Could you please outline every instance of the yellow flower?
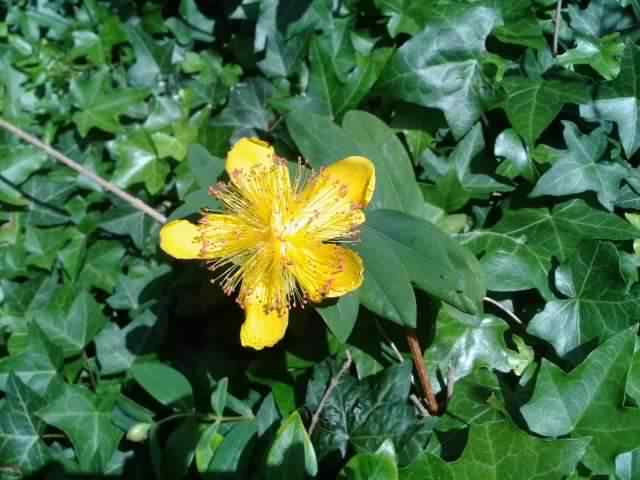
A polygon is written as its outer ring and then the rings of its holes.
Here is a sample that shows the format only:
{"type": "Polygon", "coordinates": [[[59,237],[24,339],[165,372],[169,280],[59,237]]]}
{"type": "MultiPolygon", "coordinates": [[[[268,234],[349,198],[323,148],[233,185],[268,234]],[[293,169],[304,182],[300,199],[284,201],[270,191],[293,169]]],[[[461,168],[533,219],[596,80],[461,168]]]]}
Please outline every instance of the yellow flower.
{"type": "Polygon", "coordinates": [[[271,145],[256,139],[242,138],[229,152],[225,163],[231,182],[216,184],[209,192],[224,205],[224,213],[205,212],[197,225],[182,219],[167,223],[160,232],[161,248],[176,259],[209,259],[211,269],[223,272],[218,277],[226,293],[230,294],[239,287],[238,302],[245,311],[246,317],[241,329],[241,345],[259,349],[274,345],[284,336],[288,321],[289,308],[307,301],[318,302],[328,297],[338,297],[360,287],[363,276],[363,263],[356,253],[337,244],[356,240],[359,227],[365,220],[363,211],[373,195],[375,183],[375,168],[368,158],[354,156],[343,159],[312,175],[299,164],[297,175],[292,185],[286,161],[276,156],[271,145]]]}

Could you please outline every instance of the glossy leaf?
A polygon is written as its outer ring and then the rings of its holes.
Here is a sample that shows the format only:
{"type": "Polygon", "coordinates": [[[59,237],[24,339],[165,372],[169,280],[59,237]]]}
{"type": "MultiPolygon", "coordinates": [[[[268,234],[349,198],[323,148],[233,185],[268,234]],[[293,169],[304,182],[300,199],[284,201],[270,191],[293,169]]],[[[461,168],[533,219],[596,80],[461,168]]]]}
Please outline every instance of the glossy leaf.
{"type": "Polygon", "coordinates": [[[533,396],[522,408],[522,413],[531,431],[546,436],[559,436],[571,433],[573,437],[591,437],[591,442],[583,462],[593,471],[599,473],[614,473],[614,456],[638,447],[640,443],[637,424],[640,412],[637,408],[623,407],[623,400],[625,380],[633,352],[636,326],[615,335],[590,354],[581,364],[568,374],[546,360],[542,360],[542,366],[538,375],[533,396]]]}

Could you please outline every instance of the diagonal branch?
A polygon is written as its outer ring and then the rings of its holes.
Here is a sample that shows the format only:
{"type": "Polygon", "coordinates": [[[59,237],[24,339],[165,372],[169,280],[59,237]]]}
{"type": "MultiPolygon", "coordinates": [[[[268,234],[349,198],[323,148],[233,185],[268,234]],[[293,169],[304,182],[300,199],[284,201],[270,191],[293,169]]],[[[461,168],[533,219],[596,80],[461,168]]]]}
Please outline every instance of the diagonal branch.
{"type": "Polygon", "coordinates": [[[348,349],[346,353],[347,358],[339,371],[331,380],[329,385],[320,401],[317,409],[313,416],[308,432],[310,437],[316,427],[322,411],[332,392],[339,383],[340,378],[347,372],[351,365],[352,361],[352,357],[348,349]]]}
{"type": "Polygon", "coordinates": [[[110,182],[97,175],[50,146],[16,126],[5,120],[0,117],[0,127],[33,146],[43,151],[55,159],[84,176],[92,180],[101,187],[110,192],[129,204],[136,209],[141,211],[154,219],[161,224],[166,223],[167,219],[164,215],[151,207],[138,198],[131,195],[110,182]]]}
{"type": "Polygon", "coordinates": [[[417,337],[415,329],[409,328],[406,331],[406,337],[413,359],[414,365],[416,369],[426,405],[430,414],[435,415],[439,413],[438,403],[432,389],[425,366],[421,348],[417,337]]]}

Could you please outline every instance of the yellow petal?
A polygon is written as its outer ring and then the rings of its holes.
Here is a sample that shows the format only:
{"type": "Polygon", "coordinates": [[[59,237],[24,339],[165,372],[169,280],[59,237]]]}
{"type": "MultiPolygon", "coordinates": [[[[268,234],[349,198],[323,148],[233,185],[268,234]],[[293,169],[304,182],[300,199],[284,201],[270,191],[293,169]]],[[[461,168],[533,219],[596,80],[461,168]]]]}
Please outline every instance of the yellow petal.
{"type": "Polygon", "coordinates": [[[192,259],[201,258],[202,241],[201,234],[198,226],[186,220],[174,220],[164,225],[160,231],[160,247],[168,254],[177,259],[192,259]]]}
{"type": "Polygon", "coordinates": [[[364,269],[362,260],[358,254],[351,250],[343,247],[335,246],[335,248],[340,250],[339,258],[341,258],[341,271],[335,278],[326,297],[338,297],[346,294],[360,287],[363,281],[363,273],[364,269]]]}
{"type": "Polygon", "coordinates": [[[240,335],[242,346],[260,350],[266,347],[271,347],[284,337],[288,323],[288,309],[281,312],[274,310],[267,312],[262,304],[258,303],[246,303],[245,308],[246,316],[245,321],[242,325],[240,335]]]}
{"type": "Polygon", "coordinates": [[[241,138],[227,154],[226,163],[226,171],[233,182],[235,176],[243,172],[247,172],[255,167],[265,166],[270,168],[273,164],[274,148],[267,143],[255,138],[241,138]]]}
{"type": "Polygon", "coordinates": [[[351,156],[336,162],[328,166],[323,172],[329,179],[338,181],[347,186],[347,197],[354,203],[363,207],[367,206],[373,195],[375,187],[375,169],[374,165],[369,159],[359,156],[351,156]]]}
{"type": "Polygon", "coordinates": [[[299,284],[309,299],[314,302],[319,302],[326,297],[338,297],[359,288],[363,280],[363,266],[361,258],[352,250],[333,244],[309,244],[305,245],[292,245],[287,253],[290,260],[290,268],[299,284]]]}

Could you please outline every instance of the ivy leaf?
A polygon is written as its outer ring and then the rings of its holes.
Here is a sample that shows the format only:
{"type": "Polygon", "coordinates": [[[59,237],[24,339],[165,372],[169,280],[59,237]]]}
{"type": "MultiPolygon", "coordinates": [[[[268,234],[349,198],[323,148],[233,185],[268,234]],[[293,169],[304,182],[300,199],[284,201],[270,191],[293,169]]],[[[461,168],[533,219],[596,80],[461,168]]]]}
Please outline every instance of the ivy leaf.
{"type": "MultiPolygon", "coordinates": [[[[409,463],[425,445],[435,423],[433,418],[419,419],[407,401],[410,385],[409,375],[411,368],[410,363],[406,362],[401,365],[389,367],[380,373],[360,381],[348,374],[343,375],[327,400],[320,414],[319,424],[312,436],[319,460],[337,450],[344,457],[349,446],[360,452],[375,452],[387,439],[391,440],[398,454],[398,462],[404,464],[409,463]]],[[[329,362],[323,362],[315,366],[311,380],[307,388],[305,404],[312,412],[316,410],[330,380],[339,367],[329,362]]]]}
{"type": "Polygon", "coordinates": [[[80,111],[74,114],[72,118],[82,137],[85,137],[91,128],[96,127],[111,133],[119,133],[122,129],[119,117],[124,114],[134,105],[145,99],[150,94],[147,89],[126,88],[117,90],[113,90],[111,86],[112,78],[110,72],[105,69],[92,74],[72,80],[70,88],[73,101],[80,111]]]}
{"type": "Polygon", "coordinates": [[[548,275],[551,265],[551,258],[556,257],[561,261],[565,261],[573,255],[579,243],[584,239],[628,240],[635,238],[637,234],[632,226],[614,214],[605,212],[589,207],[583,200],[576,199],[555,206],[551,212],[546,209],[522,209],[516,210],[506,209],[501,220],[494,226],[489,229],[477,230],[459,236],[462,242],[477,254],[484,253],[480,261],[488,283],[488,289],[496,291],[512,291],[536,288],[547,298],[553,298],[548,286],[548,275]]]}
{"type": "Polygon", "coordinates": [[[118,309],[131,309],[136,310],[155,301],[158,297],[154,296],[154,287],[157,293],[158,285],[154,286],[152,282],[168,272],[171,268],[167,265],[150,265],[143,263],[137,263],[130,265],[127,274],[121,273],[117,281],[117,285],[114,294],[107,299],[107,303],[113,308],[118,309]]]}
{"type": "Polygon", "coordinates": [[[138,357],[154,350],[162,341],[166,332],[164,318],[159,318],[150,310],[146,310],[135,318],[122,329],[114,323],[109,323],[95,338],[96,351],[101,373],[106,376],[129,370],[138,357]]]}
{"type": "Polygon", "coordinates": [[[170,169],[166,160],[160,158],[151,137],[145,130],[140,128],[128,134],[119,136],[114,140],[107,143],[107,148],[111,156],[116,160],[117,164],[112,180],[117,185],[124,188],[137,183],[143,183],[151,195],[159,193],[164,188],[166,179],[170,169]]]}
{"type": "Polygon", "coordinates": [[[78,278],[78,284],[83,285],[88,288],[93,287],[99,288],[108,293],[112,292],[116,285],[117,278],[119,274],[121,262],[125,254],[125,248],[118,242],[106,240],[99,240],[92,244],[87,251],[86,259],[78,278]]]}
{"type": "Polygon", "coordinates": [[[595,191],[599,202],[606,208],[611,211],[618,194],[620,183],[628,174],[628,170],[622,164],[611,162],[599,162],[606,150],[608,141],[605,127],[600,127],[585,136],[581,134],[575,124],[565,121],[563,134],[567,149],[561,160],[553,164],[551,168],[540,178],[531,194],[532,197],[544,195],[565,195],[587,191],[595,191]]]}
{"type": "Polygon", "coordinates": [[[310,45],[310,54],[311,64],[309,85],[305,95],[294,97],[283,103],[290,110],[302,109],[306,112],[310,110],[334,118],[340,118],[344,112],[357,107],[362,100],[369,92],[378,78],[391,53],[389,49],[376,49],[368,55],[364,55],[351,47],[348,55],[351,60],[346,68],[338,64],[338,60],[333,51],[332,39],[326,36],[314,37],[310,45]]]}
{"type": "Polygon", "coordinates": [[[440,478],[454,480],[469,480],[477,478],[500,480],[508,477],[517,471],[522,478],[529,478],[561,479],[573,472],[589,444],[589,438],[549,440],[536,438],[519,429],[507,419],[471,426],[467,444],[460,459],[453,463],[449,464],[430,453],[425,453],[411,465],[401,471],[401,480],[417,480],[421,478],[440,478]]]}
{"type": "Polygon", "coordinates": [[[338,480],[398,480],[398,469],[395,451],[393,445],[390,441],[386,441],[375,453],[362,453],[354,455],[340,472],[338,476],[338,480]]]}
{"type": "MultiPolygon", "coordinates": [[[[116,234],[130,237],[134,244],[139,250],[143,250],[146,242],[149,238],[151,229],[153,226],[153,222],[146,214],[127,205],[122,205],[103,215],[99,226],[108,232],[116,234]]],[[[117,252],[113,251],[108,254],[111,259],[117,256],[117,252]]],[[[110,271],[118,264],[111,264],[110,271]]]]}
{"type": "Polygon", "coordinates": [[[572,4],[567,5],[567,10],[571,27],[575,30],[585,35],[589,35],[593,37],[600,37],[632,27],[633,23],[633,18],[626,10],[620,1],[614,0],[592,0],[585,9],[580,9],[578,5],[572,4]]]}
{"type": "Polygon", "coordinates": [[[93,473],[104,473],[107,469],[123,433],[112,424],[111,417],[112,400],[108,397],[100,398],[81,386],[65,384],[61,384],[48,400],[47,404],[38,411],[37,415],[47,423],[63,431],[69,438],[74,447],[81,471],[93,473]]]}
{"type": "Polygon", "coordinates": [[[619,255],[613,244],[606,242],[583,242],[573,257],[556,271],[555,282],[558,289],[568,299],[552,300],[546,304],[544,310],[534,317],[528,327],[528,332],[550,342],[560,355],[564,355],[592,338],[604,339],[634,323],[640,311],[640,290],[635,288],[626,294],[626,281],[621,273],[619,255]]]}
{"type": "Polygon", "coordinates": [[[0,150],[0,191],[0,201],[17,206],[28,204],[29,200],[24,196],[18,187],[26,181],[32,174],[40,169],[45,163],[47,159],[45,154],[30,146],[8,145],[1,145],[0,150]]]}
{"type": "Polygon", "coordinates": [[[465,205],[470,198],[487,198],[492,192],[505,192],[513,190],[511,186],[502,183],[487,175],[471,173],[471,163],[483,151],[485,146],[482,128],[479,123],[472,128],[458,144],[446,160],[438,157],[429,150],[423,154],[420,161],[424,168],[429,179],[435,182],[435,186],[426,186],[422,189],[427,199],[447,211],[455,211],[465,205]]]}
{"type": "Polygon", "coordinates": [[[227,126],[241,128],[254,128],[265,131],[268,131],[271,124],[274,120],[274,115],[266,105],[266,100],[273,94],[273,87],[269,82],[262,78],[253,78],[234,87],[230,94],[228,104],[219,115],[212,119],[212,124],[216,126],[227,126]]]}
{"type": "Polygon", "coordinates": [[[560,80],[531,79],[515,77],[506,79],[503,84],[507,94],[504,103],[504,109],[513,127],[519,135],[523,137],[528,145],[533,147],[540,134],[545,130],[558,114],[566,103],[585,103],[591,98],[589,88],[581,82],[564,79],[560,80]]]}
{"type": "MultiPolygon", "coordinates": [[[[436,374],[438,369],[443,372],[449,371],[449,381],[457,381],[472,373],[476,369],[483,367],[503,372],[509,372],[513,370],[523,371],[526,366],[534,359],[532,350],[528,359],[523,355],[507,348],[504,337],[508,329],[508,324],[499,318],[486,314],[469,315],[448,305],[443,304],[438,313],[436,320],[438,327],[433,340],[428,348],[429,363],[427,364],[433,379],[437,378],[436,374]]],[[[435,384],[435,389],[439,391],[439,385],[435,384]]]]}
{"type": "Polygon", "coordinates": [[[620,74],[613,81],[599,86],[595,100],[591,102],[585,102],[580,108],[580,113],[586,120],[605,120],[615,122],[618,128],[618,132],[627,158],[631,157],[640,147],[640,106],[639,102],[640,94],[640,77],[637,73],[640,69],[640,49],[632,44],[628,44],[622,57],[620,74]]]}
{"type": "Polygon", "coordinates": [[[4,466],[14,465],[21,474],[26,475],[35,473],[45,465],[50,459],[48,448],[41,438],[45,425],[34,413],[45,404],[45,400],[28,387],[15,375],[11,373],[8,378],[5,392],[6,396],[5,402],[0,407],[0,456],[4,466]]]}
{"type": "MultiPolygon", "coordinates": [[[[62,369],[64,359],[61,349],[52,343],[45,335],[35,322],[31,322],[24,332],[24,347],[19,351],[15,351],[7,357],[0,359],[0,390],[6,390],[9,376],[13,374],[23,383],[40,395],[44,395],[47,390],[62,369]]],[[[13,336],[18,337],[17,331],[13,336]]]]}
{"type": "Polygon", "coordinates": [[[533,184],[539,175],[537,167],[530,157],[528,150],[520,138],[513,129],[505,129],[497,136],[494,146],[494,155],[504,159],[497,169],[496,173],[511,179],[521,176],[533,184]]]}
{"type": "Polygon", "coordinates": [[[622,406],[627,374],[633,354],[637,325],[619,333],[608,340],[595,350],[577,367],[568,374],[543,358],[532,398],[520,409],[531,431],[541,435],[555,437],[570,434],[574,437],[592,437],[591,443],[582,462],[596,474],[614,474],[614,456],[638,447],[640,442],[640,409],[622,406]]]}
{"type": "Polygon", "coordinates": [[[500,16],[496,10],[479,5],[437,11],[431,16],[424,29],[401,46],[390,60],[382,74],[378,86],[387,96],[442,110],[455,136],[460,139],[479,119],[485,100],[490,96],[488,85],[481,75],[482,63],[487,54],[485,46],[486,39],[495,26],[500,23],[500,16]]]}
{"type": "Polygon", "coordinates": [[[623,53],[625,48],[624,44],[620,39],[618,33],[614,33],[600,38],[595,38],[582,35],[578,35],[576,39],[576,47],[567,51],[561,55],[557,57],[558,64],[564,66],[569,66],[586,64],[589,65],[606,79],[611,80],[618,76],[620,69],[620,58],[623,53]]]}
{"type": "Polygon", "coordinates": [[[65,356],[70,356],[79,353],[95,336],[102,328],[107,320],[103,313],[101,307],[87,290],[78,291],[70,286],[58,290],[50,300],[48,305],[34,314],[35,320],[51,342],[63,349],[65,356]]]}
{"type": "Polygon", "coordinates": [[[130,81],[134,86],[150,88],[157,87],[158,83],[170,70],[174,46],[170,41],[160,42],[156,41],[138,25],[131,24],[122,25],[129,41],[133,47],[137,61],[129,69],[128,74],[130,81]]]}

